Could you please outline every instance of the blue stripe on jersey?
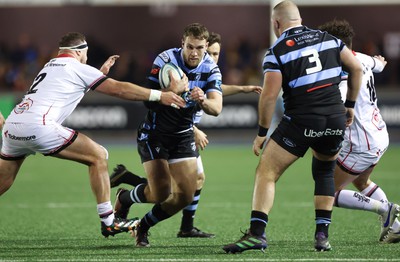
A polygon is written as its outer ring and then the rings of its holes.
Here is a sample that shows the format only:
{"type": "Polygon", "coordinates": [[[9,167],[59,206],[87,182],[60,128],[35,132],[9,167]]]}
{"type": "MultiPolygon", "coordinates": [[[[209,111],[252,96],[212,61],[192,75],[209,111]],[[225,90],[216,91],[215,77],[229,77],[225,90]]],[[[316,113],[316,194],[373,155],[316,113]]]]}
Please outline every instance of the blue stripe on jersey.
{"type": "Polygon", "coordinates": [[[312,74],[303,76],[298,78],[291,81],[290,81],[288,85],[292,88],[295,88],[310,84],[316,83],[316,82],[335,77],[339,75],[343,68],[339,67],[335,67],[327,70],[320,71],[317,73],[312,74]]]}
{"type": "Polygon", "coordinates": [[[280,55],[280,60],[281,60],[283,64],[285,64],[289,62],[294,60],[299,59],[299,52],[303,52],[307,50],[311,50],[314,49],[318,51],[319,52],[327,50],[327,49],[336,48],[338,47],[338,43],[337,42],[333,40],[329,40],[329,41],[324,42],[316,44],[316,45],[307,46],[301,49],[290,52],[287,53],[281,56],[280,55]]]}

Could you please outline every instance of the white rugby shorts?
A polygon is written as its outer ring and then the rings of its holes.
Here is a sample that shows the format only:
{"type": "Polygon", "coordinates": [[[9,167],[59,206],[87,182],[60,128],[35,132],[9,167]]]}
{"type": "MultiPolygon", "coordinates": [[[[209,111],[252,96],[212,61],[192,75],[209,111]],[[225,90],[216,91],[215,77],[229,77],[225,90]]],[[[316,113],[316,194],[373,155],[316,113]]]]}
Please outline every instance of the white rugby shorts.
{"type": "Polygon", "coordinates": [[[1,158],[6,159],[18,159],[37,152],[46,155],[56,154],[69,145],[76,139],[78,132],[69,128],[65,127],[58,123],[54,122],[47,122],[46,125],[38,125],[30,123],[6,123],[3,128],[2,133],[2,139],[1,158]]]}
{"type": "Polygon", "coordinates": [[[349,142],[345,141],[342,148],[339,153],[337,160],[338,164],[347,171],[351,174],[357,175],[363,172],[369,168],[376,165],[387,149],[388,145],[386,144],[382,145],[384,148],[373,148],[369,150],[359,152],[355,152],[351,150],[351,145],[349,142]]]}

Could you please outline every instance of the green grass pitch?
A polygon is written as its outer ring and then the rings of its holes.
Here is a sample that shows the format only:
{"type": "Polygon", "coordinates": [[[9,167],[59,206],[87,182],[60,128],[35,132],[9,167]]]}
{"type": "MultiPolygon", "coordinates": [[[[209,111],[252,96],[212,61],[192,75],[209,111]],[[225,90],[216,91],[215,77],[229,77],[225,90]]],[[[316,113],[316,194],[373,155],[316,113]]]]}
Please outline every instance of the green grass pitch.
{"type": "MultiPolygon", "coordinates": [[[[207,180],[202,193],[196,218],[195,225],[205,231],[215,233],[215,239],[180,239],[175,236],[179,229],[180,213],[151,229],[150,248],[135,248],[133,238],[123,233],[105,240],[100,233],[100,223],[97,215],[95,200],[90,188],[86,167],[73,162],[46,157],[39,155],[29,157],[25,162],[12,188],[0,198],[0,261],[379,261],[400,261],[400,244],[385,245],[377,241],[380,229],[380,223],[375,213],[349,210],[335,208],[330,229],[330,240],[334,251],[318,253],[313,251],[314,216],[313,199],[313,181],[310,173],[311,161],[309,153],[287,170],[278,183],[274,207],[269,216],[270,220],[266,231],[269,245],[265,253],[258,251],[248,251],[237,255],[225,254],[221,248],[225,244],[237,240],[241,235],[240,230],[248,229],[255,169],[259,159],[252,154],[251,145],[223,145],[211,144],[202,154],[207,180]]],[[[399,186],[399,163],[400,147],[391,146],[377,167],[372,177],[374,181],[382,187],[391,201],[400,203],[399,186]]],[[[123,163],[140,175],[144,175],[135,146],[115,146],[107,146],[110,154],[109,163],[109,171],[118,163],[123,163]]],[[[142,216],[151,208],[150,204],[132,206],[130,216],[142,216]]],[[[112,202],[114,202],[116,189],[112,189],[112,202]]]]}

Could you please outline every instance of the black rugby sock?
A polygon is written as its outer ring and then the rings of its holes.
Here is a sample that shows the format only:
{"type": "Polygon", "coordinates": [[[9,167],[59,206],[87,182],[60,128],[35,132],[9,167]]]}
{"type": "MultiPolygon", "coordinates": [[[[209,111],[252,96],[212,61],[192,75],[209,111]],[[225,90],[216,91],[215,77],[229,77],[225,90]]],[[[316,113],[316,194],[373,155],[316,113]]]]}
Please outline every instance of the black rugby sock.
{"type": "Polygon", "coordinates": [[[201,189],[197,190],[194,195],[193,202],[183,209],[182,214],[183,214],[181,222],[181,228],[180,226],[181,231],[186,232],[187,232],[191,231],[194,227],[194,221],[195,213],[197,209],[199,200],[200,200],[201,189]]]}
{"type": "Polygon", "coordinates": [[[139,176],[135,174],[128,170],[127,169],[125,173],[121,178],[122,183],[128,184],[136,187],[136,186],[140,184],[147,183],[147,179],[144,177],[139,176]]]}

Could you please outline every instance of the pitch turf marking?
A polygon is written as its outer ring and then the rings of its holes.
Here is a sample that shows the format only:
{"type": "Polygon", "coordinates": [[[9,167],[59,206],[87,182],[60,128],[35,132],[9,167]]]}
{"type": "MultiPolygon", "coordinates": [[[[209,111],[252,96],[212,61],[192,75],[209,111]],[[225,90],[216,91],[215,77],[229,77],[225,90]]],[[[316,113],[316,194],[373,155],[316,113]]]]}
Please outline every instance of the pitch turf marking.
{"type": "MultiPolygon", "coordinates": [[[[199,262],[218,262],[222,261],[231,262],[263,261],[270,262],[282,262],[287,261],[302,262],[314,261],[318,262],[333,261],[341,262],[344,261],[365,262],[388,261],[386,262],[396,261],[400,261],[400,259],[365,259],[359,258],[355,259],[337,258],[328,258],[314,259],[310,258],[288,259],[279,259],[257,258],[233,258],[203,259],[199,259],[191,258],[190,260],[186,259],[145,259],[147,258],[139,259],[125,259],[124,257],[123,261],[134,262],[143,262],[147,261],[152,262],[184,262],[188,261],[199,262]]],[[[39,259],[34,261],[45,262],[60,262],[69,261],[73,262],[77,261],[92,262],[113,262],[122,261],[119,259],[53,259],[49,258],[47,259],[39,259]]],[[[0,260],[2,262],[12,262],[27,261],[25,260],[0,260]]],[[[226,255],[229,256],[237,256],[235,255],[226,255]]]]}

